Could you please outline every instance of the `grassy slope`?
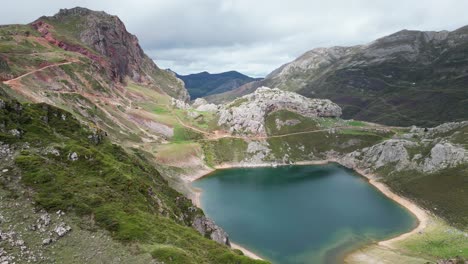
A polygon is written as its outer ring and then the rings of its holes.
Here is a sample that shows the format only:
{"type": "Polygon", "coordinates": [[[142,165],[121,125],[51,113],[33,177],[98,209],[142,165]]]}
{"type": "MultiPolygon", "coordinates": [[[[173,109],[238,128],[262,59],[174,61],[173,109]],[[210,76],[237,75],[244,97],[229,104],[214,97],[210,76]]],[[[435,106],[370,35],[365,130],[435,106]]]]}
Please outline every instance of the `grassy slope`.
{"type": "Polygon", "coordinates": [[[60,209],[79,216],[78,220],[108,230],[115,239],[124,243],[136,243],[141,252],[148,252],[156,259],[172,263],[254,263],[254,261],[234,253],[227,248],[201,236],[193,229],[187,226],[194,216],[201,213],[188,199],[170,188],[157,171],[137,154],[129,154],[119,147],[104,139],[98,145],[91,142],[88,137],[93,134],[68,113],[44,104],[23,105],[22,111],[15,111],[13,103],[8,103],[6,109],[1,110],[1,123],[5,124],[5,128],[1,130],[0,141],[16,146],[27,143],[31,146],[16,156],[15,163],[22,173],[22,184],[31,187],[34,191],[33,198],[38,206],[53,211],[60,209]],[[20,139],[8,133],[12,128],[23,132],[20,139]],[[45,153],[47,147],[52,147],[60,152],[60,156],[45,153]],[[68,154],[74,152],[78,153],[79,159],[73,162],[68,159],[68,154]]]}

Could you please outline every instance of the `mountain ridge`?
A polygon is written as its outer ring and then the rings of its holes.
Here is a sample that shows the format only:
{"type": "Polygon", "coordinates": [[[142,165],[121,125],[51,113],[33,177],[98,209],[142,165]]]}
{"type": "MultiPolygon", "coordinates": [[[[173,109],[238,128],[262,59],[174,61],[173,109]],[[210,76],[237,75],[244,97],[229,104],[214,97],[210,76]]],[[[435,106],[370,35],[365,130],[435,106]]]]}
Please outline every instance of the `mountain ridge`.
{"type": "Polygon", "coordinates": [[[176,74],[177,77],[183,80],[187,89],[190,94],[192,99],[196,99],[198,98],[233,90],[247,83],[261,79],[257,78],[250,77],[239,72],[234,70],[230,71],[218,73],[210,73],[206,71],[198,73],[183,75],[176,74]]]}
{"type": "Polygon", "coordinates": [[[468,60],[465,51],[468,46],[468,25],[453,31],[427,31],[403,30],[376,40],[365,45],[346,47],[317,48],[306,52],[293,61],[283,65],[268,75],[264,80],[241,87],[234,91],[208,97],[208,101],[218,102],[251,92],[261,86],[275,87],[290,91],[294,91],[306,96],[330,99],[340,105],[343,109],[344,117],[393,125],[422,125],[431,126],[450,121],[461,121],[468,118],[468,108],[463,101],[468,95],[464,85],[468,80],[468,60]]]}

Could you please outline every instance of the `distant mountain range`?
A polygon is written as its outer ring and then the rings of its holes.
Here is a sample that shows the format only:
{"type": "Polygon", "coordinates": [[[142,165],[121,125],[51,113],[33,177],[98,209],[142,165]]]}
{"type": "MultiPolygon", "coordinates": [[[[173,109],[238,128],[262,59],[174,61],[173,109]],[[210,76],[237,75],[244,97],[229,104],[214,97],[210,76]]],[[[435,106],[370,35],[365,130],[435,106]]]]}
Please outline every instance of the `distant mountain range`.
{"type": "Polygon", "coordinates": [[[251,92],[260,86],[277,87],[284,90],[293,91],[309,97],[330,99],[343,107],[343,117],[376,122],[391,125],[414,125],[432,126],[448,121],[458,121],[468,119],[468,26],[454,31],[427,32],[404,30],[379,39],[366,45],[347,47],[318,48],[307,52],[292,62],[285,64],[268,75],[264,80],[241,87],[233,91],[208,97],[209,101],[219,102],[226,101],[251,92]]]}
{"type": "Polygon", "coordinates": [[[261,80],[261,78],[253,78],[245,75],[236,71],[231,71],[220,73],[215,74],[211,74],[205,71],[205,72],[187,75],[177,75],[177,77],[183,80],[192,100],[198,98],[230,91],[252,81],[261,80]]]}

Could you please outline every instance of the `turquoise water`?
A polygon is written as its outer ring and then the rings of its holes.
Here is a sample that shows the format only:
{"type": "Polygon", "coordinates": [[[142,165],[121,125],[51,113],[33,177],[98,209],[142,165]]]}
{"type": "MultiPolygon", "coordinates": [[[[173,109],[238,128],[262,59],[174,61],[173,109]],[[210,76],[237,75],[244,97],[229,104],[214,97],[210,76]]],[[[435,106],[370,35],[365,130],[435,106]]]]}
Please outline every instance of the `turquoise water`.
{"type": "Polygon", "coordinates": [[[406,210],[371,186],[364,178],[345,168],[335,164],[314,166],[293,166],[257,168],[242,168],[219,170],[195,182],[194,186],[203,190],[201,201],[204,212],[229,233],[231,241],[247,248],[261,257],[278,264],[321,263],[338,263],[345,252],[365,244],[385,239],[410,230],[416,225],[416,219],[406,210]]]}

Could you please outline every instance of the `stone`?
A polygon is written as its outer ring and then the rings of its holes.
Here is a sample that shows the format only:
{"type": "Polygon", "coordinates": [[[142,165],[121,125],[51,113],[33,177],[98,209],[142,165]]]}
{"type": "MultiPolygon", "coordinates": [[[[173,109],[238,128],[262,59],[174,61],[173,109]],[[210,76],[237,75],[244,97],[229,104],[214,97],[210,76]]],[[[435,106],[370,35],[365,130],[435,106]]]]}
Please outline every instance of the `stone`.
{"type": "Polygon", "coordinates": [[[17,129],[13,129],[9,131],[10,134],[16,137],[21,137],[21,132],[17,129]]]}
{"type": "Polygon", "coordinates": [[[219,110],[219,106],[215,104],[211,103],[210,104],[206,104],[198,106],[196,109],[196,110],[206,112],[217,112],[219,110]]]}
{"type": "Polygon", "coordinates": [[[196,98],[192,104],[192,107],[196,109],[198,107],[202,105],[205,105],[209,103],[204,99],[202,98],[197,98],[197,100],[196,98]]]}
{"type": "Polygon", "coordinates": [[[47,213],[45,213],[40,216],[40,217],[37,221],[37,222],[43,224],[41,225],[48,226],[50,224],[51,220],[50,215],[47,213]]]}
{"type": "Polygon", "coordinates": [[[247,153],[250,154],[250,157],[246,158],[248,160],[244,160],[247,162],[251,164],[259,163],[263,163],[265,158],[269,155],[271,151],[269,147],[269,145],[267,141],[250,141],[247,148],[247,153]]]}
{"type": "Polygon", "coordinates": [[[269,113],[280,110],[286,110],[294,112],[306,117],[337,117],[341,116],[341,108],[329,100],[323,99],[311,99],[303,96],[296,93],[284,91],[277,89],[272,89],[265,87],[260,87],[254,93],[246,95],[236,100],[229,104],[220,107],[218,111],[219,118],[218,125],[230,127],[230,133],[266,135],[265,126],[265,118],[269,113]]]}
{"type": "Polygon", "coordinates": [[[78,154],[76,152],[72,152],[74,153],[70,153],[68,156],[68,159],[72,161],[77,161],[79,158],[78,154]]]}
{"type": "Polygon", "coordinates": [[[3,142],[0,142],[0,159],[8,158],[12,156],[13,155],[13,151],[8,144],[3,144],[3,142]]]}
{"type": "Polygon", "coordinates": [[[45,238],[47,239],[43,239],[42,242],[43,245],[48,245],[52,243],[53,241],[53,239],[51,238],[45,238]]]}
{"type": "Polygon", "coordinates": [[[406,147],[413,147],[418,145],[411,141],[403,139],[391,139],[370,147],[357,151],[352,152],[344,156],[343,160],[343,164],[347,167],[353,168],[358,167],[378,169],[387,165],[393,165],[397,171],[412,168],[408,152],[406,147]]]}
{"type": "Polygon", "coordinates": [[[210,238],[220,244],[230,246],[230,243],[229,238],[226,232],[220,227],[215,224],[214,221],[209,218],[205,216],[196,216],[193,221],[192,224],[193,228],[197,230],[198,232],[204,236],[208,235],[210,238]]]}
{"type": "Polygon", "coordinates": [[[185,102],[184,101],[173,98],[171,98],[171,105],[175,107],[176,108],[184,110],[186,110],[190,108],[190,105],[185,102]]]}
{"type": "Polygon", "coordinates": [[[468,162],[468,153],[464,148],[455,146],[450,143],[446,142],[447,143],[439,143],[434,146],[431,150],[430,157],[426,158],[422,170],[425,172],[432,172],[450,167],[454,167],[464,162],[468,162]]]}
{"type": "Polygon", "coordinates": [[[55,227],[54,231],[59,237],[63,237],[65,235],[69,232],[71,231],[71,227],[62,222],[57,226],[55,227]]]}
{"type": "Polygon", "coordinates": [[[296,119],[287,120],[283,121],[279,119],[276,119],[275,122],[277,130],[280,130],[282,127],[287,126],[292,126],[296,125],[300,123],[300,121],[296,119]]]}

